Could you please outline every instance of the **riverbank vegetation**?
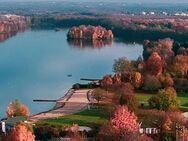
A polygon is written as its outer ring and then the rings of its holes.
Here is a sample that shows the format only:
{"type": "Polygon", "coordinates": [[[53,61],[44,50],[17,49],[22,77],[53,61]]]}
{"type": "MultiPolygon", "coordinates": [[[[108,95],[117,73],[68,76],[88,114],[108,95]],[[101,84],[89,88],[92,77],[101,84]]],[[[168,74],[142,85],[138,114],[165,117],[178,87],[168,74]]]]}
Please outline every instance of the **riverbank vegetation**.
{"type": "Polygon", "coordinates": [[[91,25],[96,26],[100,25],[108,29],[112,30],[113,33],[116,38],[124,39],[128,42],[137,42],[141,43],[146,39],[153,40],[157,40],[159,39],[168,37],[174,39],[175,41],[184,42],[188,40],[187,36],[188,32],[187,26],[188,20],[182,17],[170,16],[149,16],[139,15],[135,16],[118,14],[111,15],[105,14],[88,14],[88,16],[86,12],[86,14],[78,14],[74,15],[74,14],[55,16],[57,17],[47,16],[49,17],[36,16],[32,17],[32,27],[33,29],[42,28],[46,29],[59,27],[64,28],[69,28],[73,26],[87,25],[91,25]]]}

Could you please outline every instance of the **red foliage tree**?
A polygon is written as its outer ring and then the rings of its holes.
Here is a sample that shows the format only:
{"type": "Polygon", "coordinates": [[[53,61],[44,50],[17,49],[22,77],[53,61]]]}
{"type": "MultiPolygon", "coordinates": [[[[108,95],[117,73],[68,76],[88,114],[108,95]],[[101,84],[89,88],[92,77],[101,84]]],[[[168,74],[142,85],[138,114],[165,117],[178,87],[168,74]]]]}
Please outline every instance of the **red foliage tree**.
{"type": "Polygon", "coordinates": [[[139,125],[137,121],[137,118],[134,113],[129,111],[127,106],[118,106],[115,111],[114,114],[114,115],[110,121],[110,122],[112,126],[115,130],[116,131],[120,133],[127,134],[137,132],[139,131],[139,125]]]}
{"type": "Polygon", "coordinates": [[[154,76],[159,75],[162,73],[162,60],[158,53],[157,52],[153,52],[152,54],[148,59],[146,63],[146,68],[148,73],[152,75],[156,75],[154,76]]]}

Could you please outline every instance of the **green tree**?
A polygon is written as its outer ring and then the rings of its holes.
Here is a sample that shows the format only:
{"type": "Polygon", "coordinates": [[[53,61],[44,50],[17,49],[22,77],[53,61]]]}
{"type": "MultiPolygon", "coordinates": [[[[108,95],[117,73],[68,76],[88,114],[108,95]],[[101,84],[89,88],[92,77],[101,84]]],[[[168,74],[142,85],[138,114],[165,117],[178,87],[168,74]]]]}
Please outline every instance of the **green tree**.
{"type": "Polygon", "coordinates": [[[115,60],[114,66],[113,64],[113,71],[117,73],[123,73],[131,71],[131,62],[125,57],[120,57],[122,58],[117,58],[119,59],[115,60]]]}
{"type": "Polygon", "coordinates": [[[99,104],[99,103],[102,98],[102,96],[103,90],[102,90],[99,88],[98,88],[94,90],[92,94],[93,98],[97,100],[98,104],[99,104]]]}
{"type": "Polygon", "coordinates": [[[149,100],[150,101],[148,101],[151,108],[157,108],[157,109],[166,111],[170,109],[177,109],[179,106],[179,102],[177,98],[175,89],[171,87],[170,87],[160,90],[156,96],[152,96],[149,100]]]}

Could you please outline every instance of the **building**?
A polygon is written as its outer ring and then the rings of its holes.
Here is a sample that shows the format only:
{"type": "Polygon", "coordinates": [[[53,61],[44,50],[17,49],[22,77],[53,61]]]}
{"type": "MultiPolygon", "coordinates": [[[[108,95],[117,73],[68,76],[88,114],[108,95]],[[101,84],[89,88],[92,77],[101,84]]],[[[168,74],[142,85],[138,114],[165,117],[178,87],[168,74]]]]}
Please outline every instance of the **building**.
{"type": "Polygon", "coordinates": [[[27,117],[23,116],[16,116],[18,117],[13,117],[2,119],[1,120],[0,128],[0,132],[5,134],[11,130],[14,126],[16,124],[23,122],[27,122],[27,117]]]}

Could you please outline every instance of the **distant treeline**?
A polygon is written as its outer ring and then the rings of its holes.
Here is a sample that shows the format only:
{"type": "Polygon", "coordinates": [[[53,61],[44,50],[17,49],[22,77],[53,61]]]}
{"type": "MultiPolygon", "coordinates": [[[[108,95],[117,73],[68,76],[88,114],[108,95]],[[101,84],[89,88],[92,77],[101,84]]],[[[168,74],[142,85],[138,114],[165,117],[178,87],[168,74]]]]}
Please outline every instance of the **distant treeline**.
{"type": "MultiPolygon", "coordinates": [[[[122,23],[118,21],[118,18],[122,18],[120,17],[114,17],[115,19],[114,21],[112,16],[110,19],[107,15],[106,18],[103,14],[103,16],[99,15],[100,16],[92,15],[68,15],[70,16],[52,17],[32,17],[32,29],[54,29],[58,27],[59,28],[69,28],[73,26],[88,25],[98,26],[99,25],[112,30],[115,37],[121,39],[125,40],[128,42],[135,42],[142,43],[145,39],[155,41],[159,39],[168,38],[170,38],[174,40],[179,42],[183,42],[188,41],[188,32],[185,32],[185,29],[180,32],[177,30],[171,28],[171,25],[169,25],[163,29],[153,28],[147,23],[146,26],[148,27],[141,29],[143,28],[138,27],[140,23],[139,24],[135,22],[131,23],[130,24],[130,20],[127,27],[127,23],[122,23]]],[[[153,23],[156,24],[153,26],[158,26],[157,23],[153,23]]],[[[161,23],[159,23],[160,25],[161,27],[161,23]]]]}

